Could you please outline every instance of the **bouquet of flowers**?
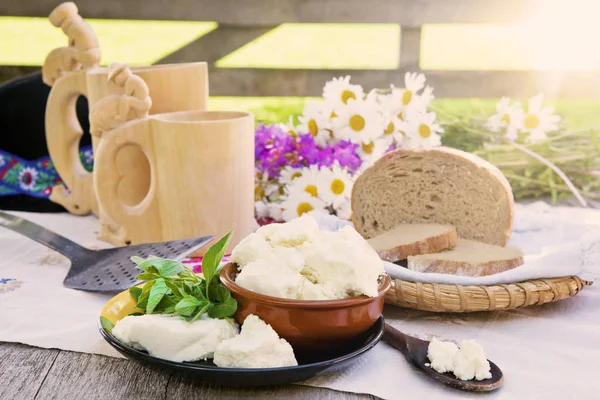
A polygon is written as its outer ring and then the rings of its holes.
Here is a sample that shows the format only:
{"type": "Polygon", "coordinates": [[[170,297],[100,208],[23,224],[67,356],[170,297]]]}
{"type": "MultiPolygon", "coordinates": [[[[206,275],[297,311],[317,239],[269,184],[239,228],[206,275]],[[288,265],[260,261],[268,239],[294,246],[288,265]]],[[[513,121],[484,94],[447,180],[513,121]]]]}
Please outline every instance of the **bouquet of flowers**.
{"type": "MultiPolygon", "coordinates": [[[[541,188],[539,192],[544,193],[550,188],[554,200],[559,191],[573,193],[584,206],[585,202],[574,184],[552,160],[555,155],[569,153],[568,149],[555,150],[566,134],[547,135],[559,130],[560,117],[554,114],[553,108],[543,106],[543,95],[539,94],[530,99],[526,109],[519,103],[503,97],[497,105],[495,114],[468,120],[443,116],[446,120],[438,121],[441,110],[432,110],[433,89],[427,85],[424,74],[406,73],[404,89],[392,86],[386,90],[372,90],[366,93],[362,86],[351,83],[349,76],[332,79],[325,84],[321,101],[308,102],[298,117],[290,116],[287,124],[259,125],[255,140],[256,177],[255,182],[255,203],[257,219],[262,224],[274,221],[287,221],[309,212],[324,212],[345,219],[351,215],[350,198],[354,179],[384,154],[398,148],[425,148],[445,145],[473,152],[498,166],[517,190],[523,189],[523,174],[530,194],[532,184],[541,188]],[[561,186],[554,181],[554,173],[566,184],[561,186]],[[547,148],[551,149],[550,154],[541,155],[547,148]],[[528,159],[538,163],[532,167],[528,159]]],[[[585,166],[597,164],[600,148],[592,149],[593,154],[584,156],[585,166]]],[[[566,142],[577,146],[576,153],[585,148],[578,135],[573,134],[566,142]]],[[[586,195],[594,197],[594,187],[586,184],[586,195]]],[[[590,172],[586,170],[581,173],[587,182],[590,172]]]]}
{"type": "Polygon", "coordinates": [[[404,89],[392,86],[386,91],[373,90],[368,93],[359,85],[351,84],[349,76],[333,79],[325,84],[323,91],[323,101],[307,103],[296,124],[292,115],[287,125],[259,126],[256,132],[256,176],[255,197],[258,220],[288,221],[307,212],[325,212],[349,219],[351,190],[354,178],[387,152],[400,147],[409,148],[421,148],[441,145],[440,133],[444,131],[436,121],[436,113],[427,110],[433,97],[433,89],[425,85],[426,81],[424,74],[406,73],[404,89]]]}

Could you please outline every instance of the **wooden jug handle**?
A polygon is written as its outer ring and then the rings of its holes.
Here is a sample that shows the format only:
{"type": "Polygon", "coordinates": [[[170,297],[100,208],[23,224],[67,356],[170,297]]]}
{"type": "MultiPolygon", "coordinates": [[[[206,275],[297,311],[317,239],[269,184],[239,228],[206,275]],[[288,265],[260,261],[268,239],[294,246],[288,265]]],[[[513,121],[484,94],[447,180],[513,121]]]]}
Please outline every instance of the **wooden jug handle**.
{"type": "Polygon", "coordinates": [[[120,226],[119,238],[124,240],[127,235],[127,228],[138,223],[141,219],[157,217],[146,215],[153,204],[156,191],[156,172],[155,161],[149,143],[150,125],[151,119],[145,118],[104,133],[96,151],[93,177],[94,189],[99,203],[108,217],[120,226]],[[142,150],[147,157],[150,167],[150,183],[148,192],[141,202],[132,206],[124,204],[120,199],[118,193],[119,184],[123,178],[123,174],[117,166],[117,154],[124,146],[135,146],[142,150]]]}
{"type": "Polygon", "coordinates": [[[92,175],[82,166],[79,155],[79,143],[83,132],[78,120],[76,112],[76,102],[79,95],[87,96],[86,72],[82,70],[66,74],[56,81],[52,88],[47,101],[45,117],[45,126],[46,138],[49,154],[57,171],[65,185],[57,185],[53,189],[49,199],[63,206],[71,213],[78,215],[85,215],[93,211],[97,214],[97,204],[93,190],[92,175]]]}

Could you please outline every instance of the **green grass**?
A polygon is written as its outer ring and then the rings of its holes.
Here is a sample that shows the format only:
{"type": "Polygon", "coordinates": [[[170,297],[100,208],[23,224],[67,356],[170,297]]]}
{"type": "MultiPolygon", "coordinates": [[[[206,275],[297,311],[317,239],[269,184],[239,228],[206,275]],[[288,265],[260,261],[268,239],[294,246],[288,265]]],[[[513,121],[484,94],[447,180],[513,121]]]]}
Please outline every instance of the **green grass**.
{"type": "MultiPolygon", "coordinates": [[[[253,98],[243,97],[211,97],[209,108],[216,110],[240,110],[253,112],[258,123],[287,123],[289,116],[301,114],[306,101],[316,98],[278,97],[253,98]]],[[[580,131],[600,127],[600,100],[558,100],[546,102],[556,108],[556,112],[563,117],[566,129],[580,131]]],[[[446,114],[450,116],[487,116],[495,111],[495,105],[498,99],[458,99],[448,98],[446,99],[435,99],[432,104],[433,108],[440,110],[440,119],[446,114]]]]}

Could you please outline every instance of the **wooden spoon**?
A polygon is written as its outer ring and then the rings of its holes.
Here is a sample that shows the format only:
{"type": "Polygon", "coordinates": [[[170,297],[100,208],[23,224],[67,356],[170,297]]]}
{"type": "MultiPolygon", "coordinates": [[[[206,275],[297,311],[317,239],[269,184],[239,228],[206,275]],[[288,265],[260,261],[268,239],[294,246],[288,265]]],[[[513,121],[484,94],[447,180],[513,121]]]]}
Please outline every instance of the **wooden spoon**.
{"type": "Polygon", "coordinates": [[[495,390],[501,386],[503,382],[503,374],[497,365],[488,360],[490,364],[491,370],[492,378],[479,381],[476,380],[464,381],[457,378],[451,373],[439,373],[429,366],[424,365],[430,361],[427,356],[428,348],[430,342],[415,338],[403,333],[386,323],[383,339],[389,344],[401,351],[409,361],[410,361],[417,367],[421,369],[431,377],[447,385],[461,390],[482,392],[495,390]]]}

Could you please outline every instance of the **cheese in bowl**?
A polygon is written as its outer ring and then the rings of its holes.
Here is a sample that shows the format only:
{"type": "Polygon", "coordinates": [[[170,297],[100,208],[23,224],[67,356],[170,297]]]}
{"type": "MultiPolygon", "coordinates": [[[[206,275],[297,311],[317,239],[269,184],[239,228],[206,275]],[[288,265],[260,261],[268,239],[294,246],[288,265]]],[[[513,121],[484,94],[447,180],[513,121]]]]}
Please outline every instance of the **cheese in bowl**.
{"type": "Polygon", "coordinates": [[[326,300],[341,299],[363,295],[374,297],[378,295],[378,279],[384,272],[384,265],[378,255],[363,237],[351,227],[347,226],[336,232],[320,230],[316,221],[312,216],[306,215],[287,223],[265,225],[244,239],[233,250],[230,261],[236,264],[238,269],[235,283],[241,287],[263,295],[296,300],[326,300]]]}

